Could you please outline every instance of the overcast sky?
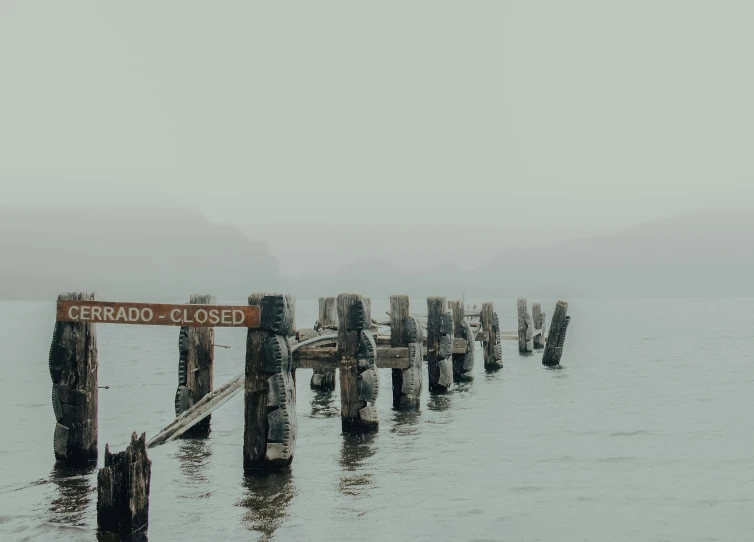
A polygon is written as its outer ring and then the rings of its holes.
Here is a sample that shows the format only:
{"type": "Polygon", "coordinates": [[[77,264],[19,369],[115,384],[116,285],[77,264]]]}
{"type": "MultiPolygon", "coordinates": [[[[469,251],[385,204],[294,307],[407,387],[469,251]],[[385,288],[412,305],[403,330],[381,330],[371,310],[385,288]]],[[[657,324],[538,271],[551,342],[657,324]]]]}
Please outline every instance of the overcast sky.
{"type": "Polygon", "coordinates": [[[149,204],[194,207],[213,220],[236,224],[252,237],[266,240],[286,273],[297,274],[332,270],[357,259],[377,257],[414,270],[448,262],[471,268],[510,246],[613,231],[649,219],[709,208],[754,205],[754,76],[752,69],[754,3],[748,1],[512,2],[197,2],[164,0],[160,2],[0,2],[0,179],[4,204],[149,204]]]}

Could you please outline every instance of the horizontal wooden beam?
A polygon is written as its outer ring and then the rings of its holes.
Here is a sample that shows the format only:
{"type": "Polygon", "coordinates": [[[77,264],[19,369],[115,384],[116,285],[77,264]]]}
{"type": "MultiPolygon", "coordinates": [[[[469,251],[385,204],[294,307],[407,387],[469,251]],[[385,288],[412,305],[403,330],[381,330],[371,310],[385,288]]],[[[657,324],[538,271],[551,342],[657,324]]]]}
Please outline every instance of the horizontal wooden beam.
{"type": "MultiPolygon", "coordinates": [[[[327,369],[331,369],[338,368],[340,361],[337,357],[337,347],[319,347],[317,348],[303,348],[293,353],[293,363],[296,368],[327,369]]],[[[377,347],[376,366],[379,368],[391,368],[404,369],[409,367],[409,355],[408,348],[404,347],[391,348],[377,347]]]]}

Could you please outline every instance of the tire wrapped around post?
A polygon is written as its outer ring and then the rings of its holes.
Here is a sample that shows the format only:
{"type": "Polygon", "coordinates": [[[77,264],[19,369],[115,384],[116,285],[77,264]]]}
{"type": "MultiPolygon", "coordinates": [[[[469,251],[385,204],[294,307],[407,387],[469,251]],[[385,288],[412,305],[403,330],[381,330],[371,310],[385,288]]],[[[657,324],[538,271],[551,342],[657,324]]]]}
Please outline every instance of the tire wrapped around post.
{"type": "Polygon", "coordinates": [[[428,384],[430,393],[439,394],[447,393],[453,385],[453,361],[452,356],[454,332],[452,315],[448,310],[448,304],[445,297],[427,297],[427,350],[428,384]]]}
{"type": "Polygon", "coordinates": [[[297,426],[294,383],[292,375],[292,357],[288,337],[293,334],[295,327],[295,298],[287,295],[256,293],[249,296],[249,305],[260,305],[260,325],[258,329],[249,329],[247,336],[245,390],[244,470],[260,470],[277,469],[291,464],[295,453],[297,426]]]}
{"type": "Polygon", "coordinates": [[[337,297],[338,329],[337,354],[340,361],[339,370],[340,382],[342,431],[347,432],[364,432],[377,430],[379,422],[375,404],[379,390],[379,374],[376,367],[376,346],[373,336],[368,330],[371,324],[371,305],[369,300],[357,294],[342,294],[337,297]]]}
{"type": "MultiPolygon", "coordinates": [[[[48,363],[52,384],[51,399],[56,422],[53,438],[53,444],[56,460],[69,464],[83,462],[96,461],[98,453],[98,360],[97,341],[95,324],[79,322],[55,322],[48,363]]],[[[66,293],[58,296],[58,300],[72,300],[89,301],[94,300],[94,294],[82,293],[66,293]]]]}
{"type": "MultiPolygon", "coordinates": [[[[210,327],[181,327],[179,331],[179,352],[178,385],[175,396],[175,413],[177,417],[196,403],[213,390],[214,364],[214,345],[215,329],[210,327]]],[[[207,417],[184,433],[182,437],[205,437],[209,434],[211,415],[207,417]]],[[[214,296],[195,294],[190,297],[189,304],[212,305],[216,303],[214,296]]]]}
{"type": "Polygon", "coordinates": [[[407,347],[409,354],[409,367],[405,369],[392,369],[393,401],[394,409],[419,407],[422,386],[423,342],[423,329],[418,319],[410,315],[409,299],[407,295],[395,295],[390,297],[391,348],[407,347]]]}
{"type": "Polygon", "coordinates": [[[465,310],[462,302],[458,301],[448,302],[452,312],[453,329],[455,338],[463,338],[466,342],[466,348],[464,353],[453,353],[453,381],[458,382],[469,381],[473,379],[474,357],[475,336],[468,321],[465,316],[465,310]]]}

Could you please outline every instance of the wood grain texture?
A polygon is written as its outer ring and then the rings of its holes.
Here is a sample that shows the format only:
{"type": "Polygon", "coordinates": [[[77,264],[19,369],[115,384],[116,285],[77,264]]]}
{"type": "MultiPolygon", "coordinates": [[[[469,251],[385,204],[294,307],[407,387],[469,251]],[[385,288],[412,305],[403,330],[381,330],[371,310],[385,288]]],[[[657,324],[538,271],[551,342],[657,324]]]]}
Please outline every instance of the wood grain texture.
{"type": "Polygon", "coordinates": [[[473,337],[467,337],[467,332],[469,327],[466,321],[465,309],[461,301],[448,301],[451,310],[454,330],[454,337],[457,339],[462,339],[466,341],[467,346],[464,353],[457,353],[455,348],[456,342],[454,338],[453,359],[453,378],[455,382],[467,381],[472,379],[473,357],[474,344],[473,337]],[[471,357],[471,363],[467,360],[471,357]]]}
{"type": "Polygon", "coordinates": [[[557,302],[551,322],[543,354],[542,361],[543,365],[550,367],[559,365],[562,353],[563,343],[569,318],[567,315],[568,303],[562,300],[557,302]]]}
{"type": "Polygon", "coordinates": [[[103,532],[130,534],[140,531],[145,531],[148,525],[149,513],[149,499],[151,479],[151,461],[147,456],[145,434],[138,438],[135,432],[131,435],[131,442],[125,451],[112,454],[106,444],[104,468],[99,469],[97,491],[97,520],[99,530],[103,532]]]}
{"type": "MultiPolygon", "coordinates": [[[[389,302],[390,330],[391,334],[390,345],[394,348],[407,346],[405,339],[404,324],[409,315],[409,299],[407,295],[391,295],[389,302]]],[[[395,369],[391,370],[392,382],[393,405],[395,409],[402,407],[401,392],[403,385],[403,369],[395,369]]]]}
{"type": "Polygon", "coordinates": [[[491,371],[497,370],[503,367],[503,361],[501,356],[499,347],[500,341],[498,337],[499,331],[495,325],[495,316],[494,307],[492,302],[483,302],[480,317],[480,323],[486,338],[483,343],[484,366],[486,370],[491,371]]]}
{"type": "MultiPolygon", "coordinates": [[[[337,306],[335,297],[321,297],[318,301],[318,319],[315,327],[317,332],[322,333],[326,333],[332,330],[337,330],[338,323],[337,306]]],[[[334,390],[336,386],[336,368],[314,368],[310,383],[311,389],[334,390]]]]}
{"type": "Polygon", "coordinates": [[[517,301],[518,329],[519,353],[523,355],[532,351],[529,347],[529,343],[531,340],[531,331],[528,322],[532,319],[528,314],[528,302],[526,298],[519,298],[517,301]]]}
{"type": "MultiPolygon", "coordinates": [[[[66,463],[96,461],[98,453],[98,356],[95,325],[89,323],[69,322],[56,322],[49,357],[49,367],[53,385],[53,408],[56,414],[56,423],[53,444],[56,459],[66,463]]],[[[94,298],[94,294],[82,293],[65,293],[58,297],[59,301],[91,302],[94,298]]]]}
{"type": "Polygon", "coordinates": [[[448,311],[448,303],[446,297],[427,297],[427,360],[429,389],[430,393],[439,394],[447,393],[452,385],[452,382],[446,386],[439,383],[441,369],[440,364],[446,357],[441,356],[439,351],[440,341],[442,336],[441,327],[442,315],[448,311]]]}
{"type": "Polygon", "coordinates": [[[545,314],[541,311],[541,307],[540,303],[532,303],[532,318],[534,326],[533,345],[533,349],[540,349],[544,348],[545,342],[545,314]]]}
{"type": "Polygon", "coordinates": [[[375,430],[379,427],[376,419],[363,420],[359,412],[367,406],[365,402],[361,401],[358,394],[357,383],[359,372],[357,364],[357,353],[359,349],[361,328],[350,329],[348,324],[353,319],[348,317],[357,305],[364,302],[366,307],[366,320],[371,321],[371,304],[369,300],[357,294],[340,294],[337,298],[338,334],[337,354],[340,359],[339,372],[341,403],[341,413],[342,431],[347,432],[361,432],[375,430]]]}
{"type": "Polygon", "coordinates": [[[295,406],[295,396],[289,362],[287,360],[281,371],[270,365],[265,345],[266,340],[280,340],[287,345],[287,336],[295,327],[295,298],[278,294],[256,293],[249,296],[249,304],[262,307],[261,321],[267,329],[248,329],[247,336],[244,393],[244,431],[243,464],[245,470],[266,470],[277,469],[288,465],[292,462],[296,433],[295,406]],[[282,435],[283,440],[278,439],[277,434],[270,435],[270,423],[285,418],[285,422],[280,425],[288,427],[289,422],[294,425],[282,435]],[[268,413],[268,400],[274,394],[281,406],[268,413]],[[274,375],[280,375],[281,390],[276,388],[271,391],[270,380],[274,375]],[[275,411],[279,413],[270,418],[275,411]]]}
{"type": "MultiPolygon", "coordinates": [[[[186,327],[187,335],[186,377],[185,386],[190,390],[190,405],[195,404],[213,390],[214,362],[214,351],[215,333],[214,328],[202,327],[186,327]]],[[[200,422],[183,434],[187,437],[206,437],[210,431],[211,416],[207,416],[200,422]]],[[[215,305],[215,298],[210,295],[193,294],[190,298],[189,303],[207,306],[215,305]]],[[[181,414],[185,409],[180,412],[176,411],[177,416],[181,414]]]]}

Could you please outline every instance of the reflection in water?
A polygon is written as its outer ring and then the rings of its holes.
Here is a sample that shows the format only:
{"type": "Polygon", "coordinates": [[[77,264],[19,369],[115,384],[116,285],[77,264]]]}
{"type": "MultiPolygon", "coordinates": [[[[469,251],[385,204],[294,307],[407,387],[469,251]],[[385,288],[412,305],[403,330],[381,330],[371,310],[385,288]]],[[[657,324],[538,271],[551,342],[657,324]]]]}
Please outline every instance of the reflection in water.
{"type": "Polygon", "coordinates": [[[296,492],[292,473],[290,469],[286,469],[276,472],[253,472],[244,474],[244,484],[246,496],[238,505],[248,509],[243,519],[243,523],[248,529],[262,533],[261,540],[268,540],[287,517],[287,507],[296,492]]]}
{"type": "Polygon", "coordinates": [[[97,532],[97,542],[148,542],[148,535],[146,531],[142,532],[139,532],[128,535],[115,533],[107,533],[97,532]]]}
{"type": "Polygon", "coordinates": [[[180,469],[190,483],[203,483],[208,481],[206,475],[206,467],[212,454],[212,448],[205,439],[189,439],[187,440],[181,440],[176,456],[181,465],[180,469]]]}
{"type": "Polygon", "coordinates": [[[420,422],[421,412],[415,409],[401,411],[399,410],[393,410],[393,417],[394,425],[391,429],[391,433],[398,433],[406,435],[415,435],[420,433],[421,426],[420,422]]]}
{"type": "Polygon", "coordinates": [[[346,495],[353,496],[359,496],[373,485],[373,473],[365,472],[364,463],[376,453],[376,440],[379,433],[345,433],[343,437],[341,449],[340,463],[342,470],[339,485],[340,491],[346,495]]]}
{"type": "Polygon", "coordinates": [[[96,464],[90,463],[80,466],[68,466],[55,464],[51,472],[51,480],[57,488],[49,509],[51,522],[77,526],[84,526],[88,525],[85,515],[92,499],[96,499],[96,484],[92,475],[97,471],[96,464]]]}
{"type": "Polygon", "coordinates": [[[451,407],[452,403],[452,396],[445,394],[440,395],[430,394],[429,399],[427,406],[429,410],[442,412],[447,410],[451,407]]]}
{"type": "Polygon", "coordinates": [[[317,390],[311,401],[312,417],[327,417],[325,418],[340,416],[340,411],[338,407],[335,403],[335,396],[330,390],[317,390]]]}

